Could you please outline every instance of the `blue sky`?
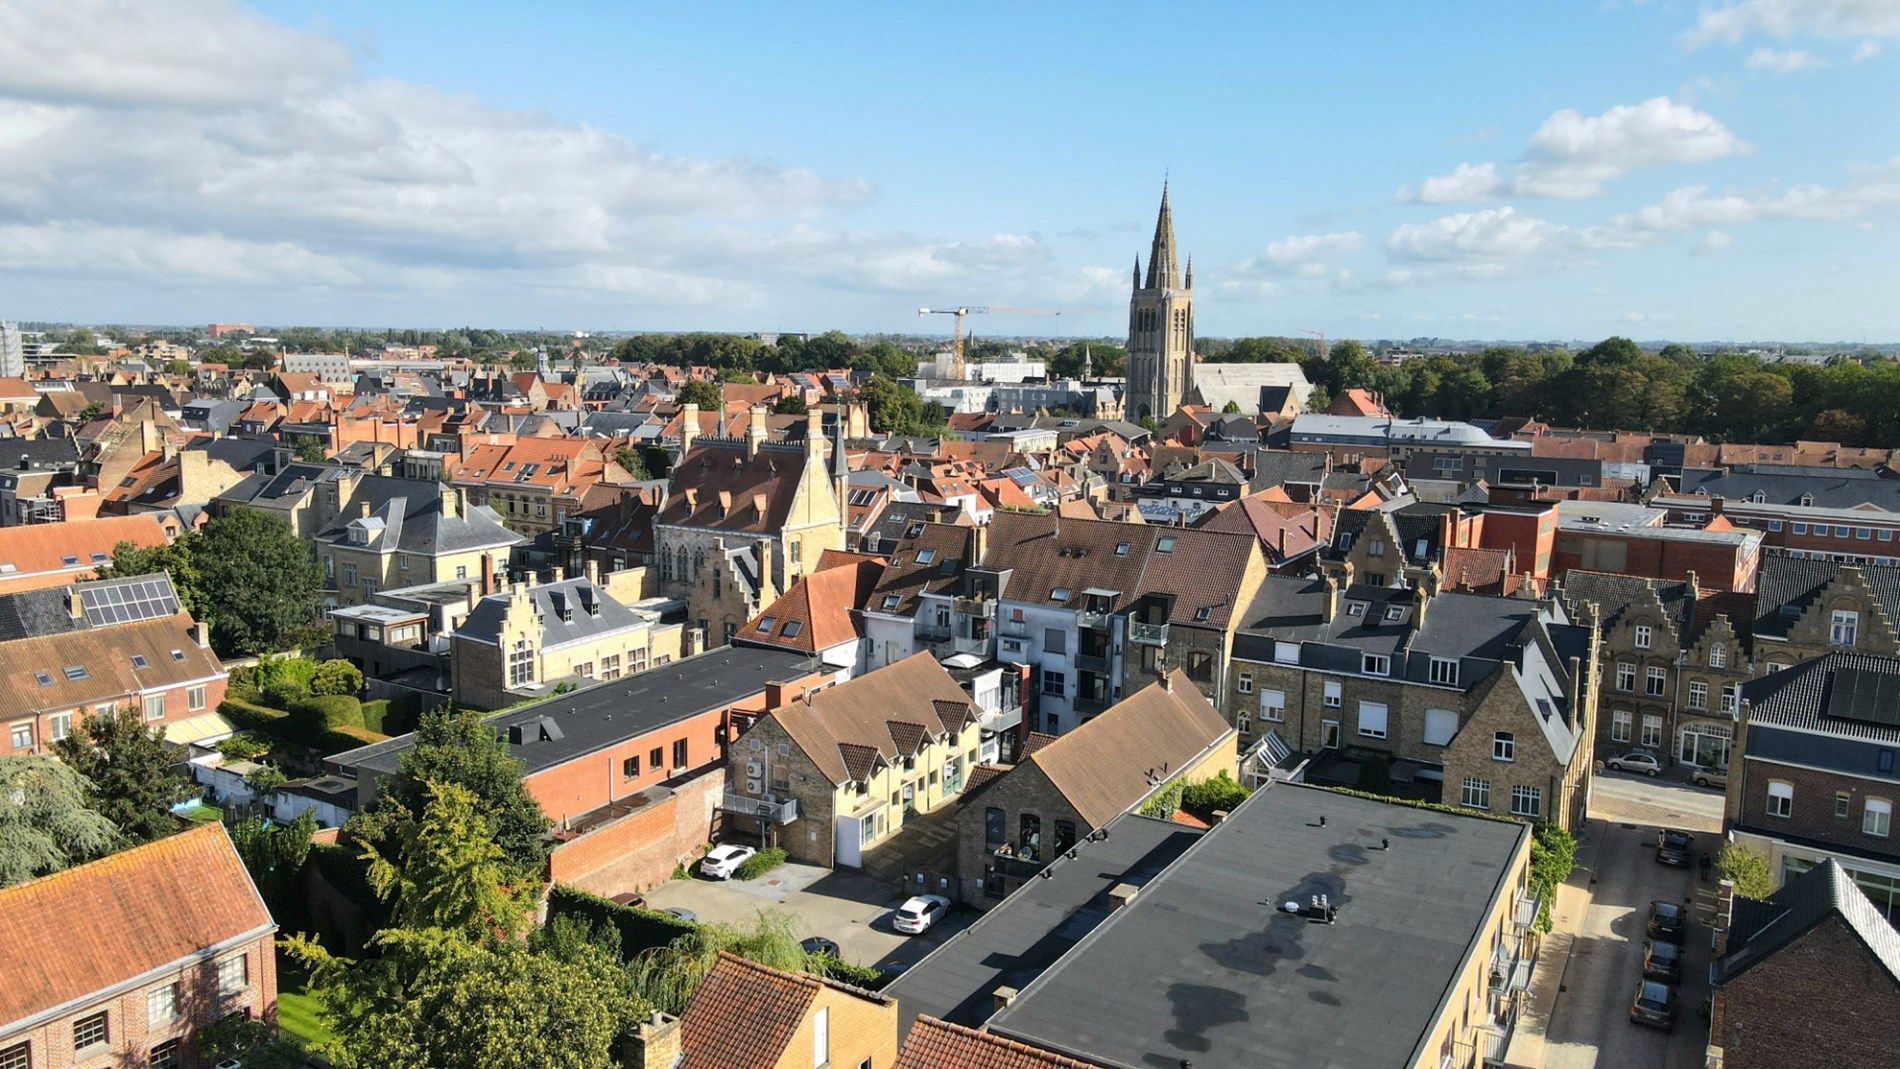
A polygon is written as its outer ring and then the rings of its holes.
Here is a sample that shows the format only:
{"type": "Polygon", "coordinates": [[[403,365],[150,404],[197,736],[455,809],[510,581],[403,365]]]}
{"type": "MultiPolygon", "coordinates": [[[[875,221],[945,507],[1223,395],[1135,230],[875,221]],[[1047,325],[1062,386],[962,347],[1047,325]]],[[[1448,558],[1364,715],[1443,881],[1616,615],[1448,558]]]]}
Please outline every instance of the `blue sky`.
{"type": "Polygon", "coordinates": [[[120,11],[89,0],[0,0],[0,314],[27,319],[787,330],[911,331],[919,304],[1033,305],[1068,309],[1063,320],[993,317],[981,332],[1116,333],[1124,320],[1129,266],[1145,248],[1163,173],[1171,175],[1179,240],[1194,257],[1202,334],[1325,332],[1332,336],[1900,340],[1900,263],[1890,252],[1900,201],[1900,4],[1865,0],[1289,5],[540,5],[154,0],[120,11]]]}

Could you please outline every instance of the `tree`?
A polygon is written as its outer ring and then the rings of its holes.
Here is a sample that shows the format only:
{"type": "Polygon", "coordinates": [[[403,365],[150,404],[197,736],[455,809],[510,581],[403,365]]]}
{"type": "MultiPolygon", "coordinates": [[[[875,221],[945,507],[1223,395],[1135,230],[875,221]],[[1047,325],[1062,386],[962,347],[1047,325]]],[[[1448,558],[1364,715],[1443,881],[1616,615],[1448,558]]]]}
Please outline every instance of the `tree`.
{"type": "Polygon", "coordinates": [[[97,570],[101,578],[118,578],[161,573],[168,574],[183,608],[201,622],[208,619],[209,608],[203,596],[202,585],[192,553],[192,536],[188,534],[171,543],[152,547],[139,547],[130,542],[121,542],[114,548],[110,564],[97,570]]]}
{"type": "Polygon", "coordinates": [[[321,696],[355,695],[362,690],[364,683],[363,672],[346,659],[337,658],[325,661],[315,667],[310,677],[309,688],[311,694],[321,696]]]}
{"type": "Polygon", "coordinates": [[[752,927],[742,928],[719,924],[703,924],[673,940],[668,946],[643,955],[629,966],[635,992],[642,1001],[665,1013],[679,1014],[724,950],[767,966],[794,973],[822,971],[813,968],[812,956],[802,949],[792,917],[776,911],[761,911],[752,927]]]}
{"type": "Polygon", "coordinates": [[[488,819],[479,812],[477,795],[459,784],[424,782],[427,801],[418,818],[397,823],[383,848],[368,842],[364,848],[370,885],[380,898],[391,903],[393,923],[402,928],[447,930],[474,940],[510,940],[520,935],[532,904],[533,887],[513,871],[488,819]]]}
{"type": "Polygon", "coordinates": [[[310,851],[317,826],[313,810],[307,810],[287,824],[269,824],[256,817],[230,825],[228,829],[234,846],[272,915],[286,928],[302,906],[296,882],[310,851]]]}
{"type": "Polygon", "coordinates": [[[321,439],[308,435],[296,437],[295,452],[298,460],[307,463],[320,463],[327,459],[328,453],[321,439]]]}
{"type": "Polygon", "coordinates": [[[636,480],[647,480],[653,477],[645,464],[642,451],[632,446],[619,448],[615,455],[615,461],[636,480]]]}
{"type": "Polygon", "coordinates": [[[880,374],[872,376],[859,390],[859,396],[866,406],[868,420],[874,430],[900,435],[914,433],[922,422],[923,406],[915,392],[880,374]]]}
{"type": "Polygon", "coordinates": [[[1736,893],[1745,897],[1758,900],[1767,898],[1774,890],[1772,870],[1768,860],[1765,856],[1739,844],[1730,842],[1721,849],[1716,864],[1721,877],[1734,882],[1736,893]]]}
{"type": "Polygon", "coordinates": [[[239,508],[209,521],[201,531],[187,533],[170,546],[145,551],[121,544],[104,576],[117,577],[167,570],[185,608],[210,627],[213,646],[222,657],[239,657],[303,644],[313,637],[321,575],[307,548],[282,519],[254,509],[239,508]]]}
{"type": "Polygon", "coordinates": [[[774,407],[774,413],[782,415],[807,415],[809,410],[805,397],[798,392],[780,397],[774,407]]]}
{"type": "Polygon", "coordinates": [[[150,842],[179,830],[170,807],[197,794],[196,786],[171,772],[173,757],[156,729],[147,727],[137,709],[121,708],[110,713],[84,718],[73,733],[53,744],[53,750],[59,759],[88,781],[88,804],[134,843],[150,842]]]}
{"type": "Polygon", "coordinates": [[[67,764],[44,756],[8,756],[0,758],[0,806],[0,887],[9,886],[97,857],[122,842],[118,829],[89,805],[90,784],[67,764]]]}
{"type": "Polygon", "coordinates": [[[1237,401],[1230,400],[1222,407],[1222,415],[1240,414],[1241,409],[1237,401]]]}
{"type": "Polygon", "coordinates": [[[440,707],[422,716],[413,745],[399,760],[399,774],[386,780],[374,805],[350,822],[351,832],[363,841],[387,845],[399,824],[422,812],[428,802],[428,783],[459,786],[473,793],[494,829],[495,839],[523,881],[539,879],[546,855],[541,839],[551,822],[522,783],[523,768],[478,712],[440,707]]]}
{"type": "Polygon", "coordinates": [[[1224,349],[1208,356],[1209,363],[1297,363],[1306,355],[1301,348],[1285,339],[1272,337],[1248,337],[1236,339],[1224,349]]]}
{"type": "Polygon", "coordinates": [[[1331,344],[1322,372],[1330,393],[1336,393],[1348,389],[1365,387],[1370,384],[1376,364],[1362,343],[1351,338],[1331,344]]]}
{"type": "Polygon", "coordinates": [[[695,379],[685,383],[677,393],[676,400],[681,405],[694,404],[703,410],[722,411],[722,395],[719,386],[705,380],[695,379]]]}

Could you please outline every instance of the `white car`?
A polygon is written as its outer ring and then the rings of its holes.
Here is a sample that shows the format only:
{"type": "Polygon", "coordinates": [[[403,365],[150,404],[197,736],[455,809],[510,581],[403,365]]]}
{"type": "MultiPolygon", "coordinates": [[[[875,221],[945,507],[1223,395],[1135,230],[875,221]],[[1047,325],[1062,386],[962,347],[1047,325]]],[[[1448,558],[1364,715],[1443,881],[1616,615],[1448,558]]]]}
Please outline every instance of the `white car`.
{"type": "Polygon", "coordinates": [[[1664,766],[1656,755],[1643,750],[1632,750],[1606,760],[1606,766],[1609,770],[1642,773],[1652,777],[1657,776],[1664,766]]]}
{"type": "Polygon", "coordinates": [[[896,931],[906,934],[920,934],[947,913],[950,903],[946,897],[938,895],[920,895],[909,899],[892,914],[892,924],[896,931]]]}
{"type": "Polygon", "coordinates": [[[704,856],[700,863],[700,873],[707,878],[724,880],[734,875],[742,864],[758,852],[755,848],[728,844],[717,847],[704,856]]]}

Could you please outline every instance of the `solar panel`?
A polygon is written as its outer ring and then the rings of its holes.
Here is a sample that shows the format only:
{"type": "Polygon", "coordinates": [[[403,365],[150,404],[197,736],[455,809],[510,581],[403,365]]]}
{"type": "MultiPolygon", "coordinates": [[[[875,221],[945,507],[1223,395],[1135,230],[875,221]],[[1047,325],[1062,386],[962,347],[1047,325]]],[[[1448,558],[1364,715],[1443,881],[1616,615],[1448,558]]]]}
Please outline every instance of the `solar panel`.
{"type": "Polygon", "coordinates": [[[105,626],[165,617],[177,614],[181,609],[168,577],[160,575],[88,584],[80,588],[82,613],[88,626],[105,626]]]}
{"type": "Polygon", "coordinates": [[[1844,668],[1833,672],[1825,713],[1830,718],[1856,721],[1890,727],[1900,727],[1900,675],[1844,668]]]}

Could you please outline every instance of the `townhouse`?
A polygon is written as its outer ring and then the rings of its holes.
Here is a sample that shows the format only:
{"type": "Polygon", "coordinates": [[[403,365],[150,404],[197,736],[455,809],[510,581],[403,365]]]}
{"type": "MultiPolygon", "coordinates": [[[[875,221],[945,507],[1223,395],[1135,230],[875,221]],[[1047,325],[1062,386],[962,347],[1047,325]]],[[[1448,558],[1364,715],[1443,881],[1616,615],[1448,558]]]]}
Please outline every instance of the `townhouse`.
{"type": "Polygon", "coordinates": [[[1884,656],[1900,653],[1900,633],[1895,632],[1900,610],[1900,565],[1853,564],[1773,550],[1764,556],[1753,631],[1761,673],[1769,673],[1836,650],[1884,656]]]}
{"type": "Polygon", "coordinates": [[[555,529],[568,514],[580,511],[588,492],[599,483],[625,483],[633,479],[595,440],[569,438],[522,438],[510,444],[476,444],[448,466],[453,486],[465,490],[474,501],[489,506],[517,531],[531,535],[555,529]]]}
{"type": "Polygon", "coordinates": [[[622,1041],[619,1064],[625,1069],[808,1069],[831,1066],[888,1069],[897,1055],[897,1007],[894,999],[805,974],[784,972],[721,950],[679,1018],[657,1013],[630,1029],[622,1041]]]}
{"type": "Polygon", "coordinates": [[[505,572],[511,549],[525,540],[505,526],[493,508],[471,502],[464,490],[437,483],[370,475],[352,481],[351,492],[337,513],[314,533],[313,544],[324,578],[324,600],[327,608],[369,603],[379,590],[457,579],[488,579],[505,572]]]}
{"type": "Polygon", "coordinates": [[[609,682],[672,662],[689,653],[683,607],[677,600],[653,599],[627,606],[608,593],[592,574],[563,578],[557,568],[555,581],[539,584],[515,583],[478,601],[449,636],[449,650],[453,692],[458,702],[482,709],[496,708],[544,693],[559,684],[586,686],[591,681],[609,682]]]}

